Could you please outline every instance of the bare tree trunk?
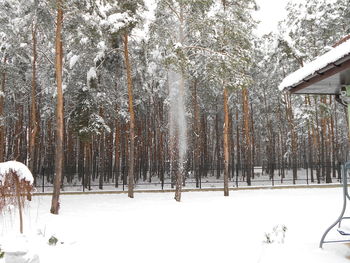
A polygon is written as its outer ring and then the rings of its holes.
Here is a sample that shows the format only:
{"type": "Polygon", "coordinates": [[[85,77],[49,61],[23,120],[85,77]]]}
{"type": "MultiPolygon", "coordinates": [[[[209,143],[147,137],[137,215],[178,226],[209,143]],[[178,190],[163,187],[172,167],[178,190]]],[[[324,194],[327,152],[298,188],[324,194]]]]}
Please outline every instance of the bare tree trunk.
{"type": "Polygon", "coordinates": [[[92,147],[92,143],[90,141],[86,141],[83,143],[84,155],[84,172],[83,177],[84,175],[83,182],[83,187],[89,190],[91,190],[91,186],[92,168],[92,161],[93,163],[92,156],[92,150],[91,152],[92,147]]]}
{"type": "Polygon", "coordinates": [[[135,117],[133,103],[133,89],[132,84],[131,67],[129,59],[128,42],[128,33],[124,33],[124,55],[126,68],[127,80],[128,93],[129,101],[128,99],[129,104],[130,124],[129,128],[130,136],[130,147],[129,156],[128,189],[128,197],[133,198],[134,196],[134,154],[135,148],[134,150],[135,138],[134,134],[135,126],[135,117]]]}
{"type": "MultiPolygon", "coordinates": [[[[115,179],[115,186],[117,189],[119,182],[118,184],[120,172],[120,132],[121,126],[119,122],[119,118],[120,117],[116,116],[115,121],[115,161],[114,165],[115,179]]],[[[117,107],[116,108],[117,110],[117,107]]]]}
{"type": "Polygon", "coordinates": [[[33,54],[32,69],[32,78],[31,101],[30,124],[29,152],[29,168],[34,174],[35,172],[34,170],[35,166],[35,161],[36,157],[35,157],[37,141],[38,127],[37,113],[36,90],[36,73],[37,51],[37,26],[35,22],[33,22],[32,27],[33,54]]]}
{"type": "Polygon", "coordinates": [[[76,146],[76,144],[73,138],[73,134],[72,130],[68,130],[67,133],[67,155],[66,153],[67,158],[67,162],[65,162],[66,165],[64,166],[67,167],[67,163],[69,162],[69,164],[68,168],[66,168],[67,174],[67,179],[69,183],[72,183],[73,178],[76,171],[76,163],[75,152],[74,150],[76,146]]]}
{"type": "Polygon", "coordinates": [[[62,4],[62,0],[57,0],[57,11],[56,34],[56,38],[55,49],[56,57],[55,66],[56,72],[57,94],[56,119],[56,139],[55,162],[55,177],[51,208],[50,212],[53,214],[58,214],[59,210],[59,199],[61,183],[62,178],[63,162],[63,141],[64,127],[63,120],[64,116],[63,107],[62,75],[62,60],[63,56],[62,39],[63,13],[62,4]]]}
{"type": "MultiPolygon", "coordinates": [[[[251,142],[251,168],[250,166],[251,170],[252,177],[254,180],[254,174],[255,156],[255,143],[255,138],[254,119],[254,114],[253,105],[250,101],[250,118],[251,142]]],[[[272,169],[273,171],[274,167],[274,155],[275,151],[273,149],[273,155],[271,159],[273,160],[272,169]]],[[[273,133],[273,131],[271,128],[271,133],[273,133]]],[[[273,141],[273,146],[275,146],[274,142],[273,141]]],[[[272,175],[273,177],[273,172],[272,175]]]]}
{"type": "Polygon", "coordinates": [[[290,95],[286,94],[286,102],[287,102],[286,106],[288,122],[289,124],[289,128],[291,132],[291,140],[292,156],[292,160],[293,180],[293,184],[296,184],[297,176],[298,163],[297,162],[298,158],[297,157],[297,153],[298,143],[297,136],[294,119],[293,114],[292,104],[290,95]]]}
{"type": "MultiPolygon", "coordinates": [[[[0,93],[0,162],[2,162],[6,159],[4,158],[6,145],[5,134],[5,129],[4,110],[5,98],[4,100],[5,92],[6,78],[6,74],[5,69],[4,72],[2,74],[2,79],[0,93]]],[[[4,61],[4,65],[5,65],[7,61],[7,57],[5,55],[4,61]]]]}
{"type": "Polygon", "coordinates": [[[200,126],[199,118],[200,118],[199,114],[199,110],[197,96],[197,80],[195,80],[193,85],[193,101],[194,111],[193,132],[193,151],[194,153],[193,170],[196,182],[196,187],[199,188],[200,186],[200,168],[199,170],[200,162],[200,153],[201,149],[200,138],[200,126]]]}
{"type": "Polygon", "coordinates": [[[316,173],[317,183],[320,184],[321,182],[320,163],[320,143],[321,145],[320,138],[319,119],[318,111],[317,107],[318,101],[317,103],[317,99],[315,96],[315,112],[316,122],[316,126],[317,127],[313,128],[314,142],[315,148],[314,146],[316,156],[315,160],[317,161],[316,168],[316,173]]]}
{"type": "Polygon", "coordinates": [[[220,163],[221,165],[220,159],[221,161],[220,150],[221,152],[220,145],[220,136],[221,132],[219,132],[219,114],[218,112],[216,113],[215,122],[216,140],[215,154],[216,158],[216,178],[219,179],[220,179],[221,174],[221,170],[220,163]]]}
{"type": "MultiPolygon", "coordinates": [[[[335,178],[336,178],[336,144],[335,127],[335,123],[334,119],[335,119],[334,115],[336,114],[336,111],[333,107],[333,112],[331,116],[331,142],[332,148],[331,152],[332,166],[332,177],[335,178]]],[[[330,97],[331,99],[331,96],[330,97]]]]}
{"type": "Polygon", "coordinates": [[[238,188],[238,182],[239,172],[241,165],[241,150],[240,141],[239,126],[238,109],[236,111],[236,154],[237,158],[236,169],[236,185],[238,188]]]}
{"type": "Polygon", "coordinates": [[[245,167],[247,175],[247,185],[250,186],[251,184],[251,177],[252,171],[251,166],[251,153],[252,155],[251,146],[250,127],[249,123],[250,117],[249,119],[250,112],[249,114],[249,109],[248,92],[246,88],[245,87],[242,91],[243,107],[243,124],[244,122],[243,129],[244,133],[245,151],[245,167]]]}
{"type": "Polygon", "coordinates": [[[229,116],[230,125],[229,130],[230,138],[229,136],[230,141],[229,148],[231,152],[231,157],[230,164],[231,162],[230,172],[229,170],[230,174],[229,179],[234,179],[235,165],[235,148],[234,131],[233,120],[233,116],[231,113],[229,116]]]}
{"type": "MultiPolygon", "coordinates": [[[[313,137],[311,134],[312,128],[311,130],[311,125],[314,125],[308,121],[308,145],[309,155],[308,160],[310,171],[311,180],[312,184],[314,181],[313,164],[313,137]]],[[[306,95],[306,105],[310,106],[311,108],[311,102],[309,94],[307,97],[306,95]]]]}
{"type": "Polygon", "coordinates": [[[203,113],[202,116],[201,127],[202,135],[202,143],[201,141],[203,151],[202,152],[203,157],[202,158],[202,163],[203,169],[202,175],[203,177],[207,177],[208,175],[209,159],[208,148],[208,142],[207,137],[208,139],[208,133],[206,117],[205,113],[203,113]]]}
{"type": "Polygon", "coordinates": [[[229,196],[229,189],[228,185],[229,175],[229,117],[228,98],[228,92],[226,86],[224,89],[224,196],[229,196]]]}
{"type": "Polygon", "coordinates": [[[165,167],[165,163],[164,161],[166,157],[165,156],[164,143],[162,142],[166,141],[162,138],[164,138],[164,133],[161,128],[163,123],[163,106],[160,100],[159,100],[157,104],[158,112],[158,118],[156,119],[158,124],[157,127],[159,139],[159,151],[158,151],[160,166],[160,170],[161,188],[164,189],[164,179],[165,167]]]}

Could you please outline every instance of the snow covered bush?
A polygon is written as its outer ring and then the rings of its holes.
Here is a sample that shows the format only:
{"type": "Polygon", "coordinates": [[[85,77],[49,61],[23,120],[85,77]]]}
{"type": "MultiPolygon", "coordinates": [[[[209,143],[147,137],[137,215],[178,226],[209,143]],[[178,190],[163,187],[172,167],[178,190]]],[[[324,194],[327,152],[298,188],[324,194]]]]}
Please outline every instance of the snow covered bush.
{"type": "Polygon", "coordinates": [[[0,212],[5,211],[6,208],[12,206],[17,207],[19,211],[20,223],[20,232],[23,233],[23,221],[22,212],[26,200],[31,201],[31,195],[33,191],[33,182],[34,180],[32,174],[27,167],[27,166],[22,163],[15,161],[10,161],[6,162],[0,163],[0,212]]]}

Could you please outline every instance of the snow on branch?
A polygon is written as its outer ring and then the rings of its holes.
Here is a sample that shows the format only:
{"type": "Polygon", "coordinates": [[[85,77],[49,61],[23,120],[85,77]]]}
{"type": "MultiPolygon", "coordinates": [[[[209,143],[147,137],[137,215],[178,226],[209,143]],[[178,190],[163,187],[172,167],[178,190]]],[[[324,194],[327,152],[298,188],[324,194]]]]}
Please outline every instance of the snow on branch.
{"type": "Polygon", "coordinates": [[[131,16],[128,12],[123,12],[125,13],[115,13],[108,16],[107,19],[103,20],[101,23],[101,25],[106,27],[109,28],[110,33],[114,34],[115,33],[119,32],[122,28],[123,29],[132,23],[135,23],[136,21],[135,17],[131,16]]]}
{"type": "MultiPolygon", "coordinates": [[[[227,57],[231,59],[234,59],[235,57],[228,53],[224,51],[220,51],[212,50],[212,49],[200,46],[184,46],[181,48],[191,49],[195,49],[210,53],[211,54],[217,55],[223,57],[223,58],[227,57]]],[[[176,47],[179,48],[179,46],[176,47]]]]}
{"type": "Polygon", "coordinates": [[[97,79],[97,74],[96,69],[95,67],[91,67],[87,73],[87,83],[90,88],[90,84],[92,81],[97,79]]]}
{"type": "Polygon", "coordinates": [[[72,69],[75,65],[79,59],[81,57],[78,55],[74,55],[70,58],[69,63],[69,69],[72,69]]]}
{"type": "Polygon", "coordinates": [[[6,180],[6,178],[11,172],[15,173],[18,177],[19,181],[23,180],[27,182],[31,185],[33,184],[34,180],[32,174],[26,165],[20,162],[14,161],[10,161],[6,162],[0,163],[0,188],[6,180]]]}

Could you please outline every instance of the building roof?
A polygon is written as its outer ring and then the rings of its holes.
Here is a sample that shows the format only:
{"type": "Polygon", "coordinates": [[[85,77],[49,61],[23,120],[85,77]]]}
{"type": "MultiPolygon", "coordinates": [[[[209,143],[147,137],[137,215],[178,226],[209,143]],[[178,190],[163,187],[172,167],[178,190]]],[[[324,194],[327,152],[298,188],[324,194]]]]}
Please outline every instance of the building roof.
{"type": "Polygon", "coordinates": [[[341,88],[347,85],[350,85],[350,39],[346,37],[339,42],[329,51],[323,55],[318,57],[314,60],[304,66],[286,77],[279,86],[279,90],[287,90],[293,93],[300,94],[340,94],[341,88]]]}

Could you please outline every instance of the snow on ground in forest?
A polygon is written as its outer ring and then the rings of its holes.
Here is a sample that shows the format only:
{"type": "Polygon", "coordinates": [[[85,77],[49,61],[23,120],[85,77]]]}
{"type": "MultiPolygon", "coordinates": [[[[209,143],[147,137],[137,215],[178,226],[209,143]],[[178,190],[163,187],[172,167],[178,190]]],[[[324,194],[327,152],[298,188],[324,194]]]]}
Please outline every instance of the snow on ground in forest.
{"type": "MultiPolygon", "coordinates": [[[[209,192],[183,193],[182,203],[174,202],[173,193],[158,193],[136,194],[134,199],[130,199],[125,195],[120,194],[100,195],[66,195],[61,197],[61,211],[59,216],[51,215],[49,211],[51,198],[48,196],[34,197],[26,213],[24,230],[27,237],[40,254],[40,263],[71,262],[127,262],[131,263],[182,262],[200,262],[276,263],[315,262],[319,263],[334,262],[348,262],[349,248],[342,244],[325,244],[323,250],[318,248],[320,239],[325,229],[338,217],[342,204],[342,188],[332,189],[298,189],[230,191],[230,197],[224,197],[222,192],[209,192]],[[265,233],[270,233],[275,225],[285,225],[287,229],[284,243],[265,244],[265,233]],[[51,246],[46,244],[51,235],[58,237],[59,245],[51,246]]],[[[17,224],[12,222],[18,218],[16,214],[11,220],[8,215],[2,217],[0,227],[0,243],[3,248],[11,237],[16,236],[17,224]]],[[[337,232],[333,230],[332,235],[337,238],[337,232]]]]}
{"type": "MultiPolygon", "coordinates": [[[[267,173],[256,172],[255,176],[251,180],[251,186],[274,186],[293,185],[293,174],[291,170],[285,170],[285,177],[281,178],[276,170],[273,179],[267,173]]],[[[216,177],[216,171],[211,171],[207,177],[201,177],[201,188],[205,189],[212,188],[223,188],[223,172],[219,178],[216,177]]],[[[149,182],[149,174],[146,181],[141,179],[134,186],[136,190],[161,190],[162,188],[161,182],[159,178],[155,176],[151,177],[151,182],[149,182]]],[[[109,183],[105,182],[103,185],[103,190],[99,189],[99,178],[97,178],[91,182],[91,191],[123,191],[123,182],[120,175],[119,177],[119,184],[117,188],[112,178],[109,183]]],[[[310,169],[298,169],[297,174],[296,185],[317,185],[316,171],[313,172],[314,181],[312,183],[310,169]]],[[[78,176],[75,176],[69,184],[66,177],[64,179],[62,192],[83,192],[82,180],[78,180],[78,176]]],[[[52,193],[53,189],[52,183],[47,181],[45,176],[44,185],[42,179],[42,175],[36,179],[36,191],[42,193],[52,193]]],[[[237,179],[236,175],[231,179],[229,181],[229,187],[233,188],[238,186],[239,188],[248,186],[245,178],[240,175],[237,179]]],[[[193,174],[188,174],[185,180],[185,184],[182,189],[196,189],[196,181],[193,174]]],[[[163,189],[168,190],[172,189],[171,186],[171,179],[166,173],[163,189]]],[[[338,185],[339,185],[339,180],[332,177],[332,183],[338,185]]],[[[124,190],[127,190],[127,180],[125,180],[124,190]]],[[[325,184],[325,178],[321,179],[321,183],[325,184]]],[[[84,190],[87,192],[90,190],[86,189],[84,190]]]]}

